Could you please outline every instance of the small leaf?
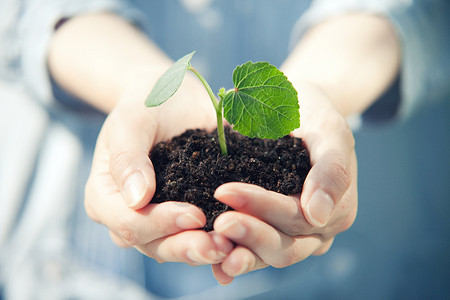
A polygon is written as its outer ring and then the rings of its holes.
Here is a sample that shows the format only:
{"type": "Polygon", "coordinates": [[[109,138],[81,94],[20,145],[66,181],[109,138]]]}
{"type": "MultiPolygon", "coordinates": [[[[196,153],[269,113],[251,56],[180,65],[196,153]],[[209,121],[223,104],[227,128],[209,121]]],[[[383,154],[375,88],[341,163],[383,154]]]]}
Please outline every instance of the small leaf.
{"type": "Polygon", "coordinates": [[[300,119],[297,92],[285,75],[274,66],[266,62],[248,62],[234,69],[233,75],[234,91],[228,92],[224,99],[224,116],[233,127],[242,134],[252,137],[275,139],[288,135],[292,131],[300,126],[300,119]]]}
{"type": "Polygon", "coordinates": [[[195,51],[188,54],[176,61],[159,79],[156,83],[151,92],[146,99],[145,104],[148,107],[152,107],[159,106],[167,100],[177,91],[183,80],[186,72],[190,65],[190,61],[195,52],[195,51]]]}

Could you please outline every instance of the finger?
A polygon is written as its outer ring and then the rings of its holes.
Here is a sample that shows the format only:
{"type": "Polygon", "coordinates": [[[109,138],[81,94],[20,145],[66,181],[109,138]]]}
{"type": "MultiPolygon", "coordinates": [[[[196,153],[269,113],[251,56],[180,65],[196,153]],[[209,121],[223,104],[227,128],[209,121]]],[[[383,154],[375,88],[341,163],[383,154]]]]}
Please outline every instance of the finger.
{"type": "Polygon", "coordinates": [[[192,205],[189,206],[175,202],[167,202],[160,204],[149,204],[144,208],[136,212],[130,209],[126,213],[118,211],[116,215],[110,214],[108,218],[102,218],[106,221],[105,225],[116,233],[130,245],[145,244],[160,238],[186,230],[193,229],[198,229],[204,227],[206,223],[206,218],[202,212],[196,207],[192,205]]]}
{"type": "Polygon", "coordinates": [[[354,146],[355,142],[352,132],[345,119],[333,110],[326,109],[314,113],[314,118],[308,119],[309,122],[294,134],[301,136],[309,151],[312,167],[305,181],[301,197],[301,203],[302,209],[307,220],[311,225],[319,227],[324,227],[330,219],[333,210],[338,204],[344,194],[348,189],[352,180],[352,159],[354,155],[354,146]]]}
{"type": "Polygon", "coordinates": [[[219,253],[210,235],[203,230],[191,230],[187,231],[184,231],[177,234],[165,237],[144,245],[135,246],[139,251],[148,256],[153,258],[159,262],[181,262],[193,265],[218,264],[224,259],[223,255],[219,253]]]}
{"type": "Polygon", "coordinates": [[[349,188],[352,180],[350,173],[351,157],[345,156],[339,152],[331,151],[326,153],[314,164],[305,180],[304,187],[300,202],[305,216],[309,223],[318,227],[324,227],[329,221],[333,211],[349,188]]]}
{"type": "Polygon", "coordinates": [[[212,239],[213,242],[220,256],[224,258],[230,253],[231,253],[234,248],[234,243],[222,235],[221,235],[214,231],[213,231],[208,232],[208,233],[212,239]]]}
{"type": "Polygon", "coordinates": [[[322,245],[322,241],[318,235],[314,235],[291,237],[281,232],[264,222],[254,217],[241,213],[232,211],[224,213],[218,217],[214,224],[215,231],[223,235],[236,243],[245,247],[252,251],[266,263],[278,268],[289,266],[303,260],[309,256],[322,245]]]}
{"type": "Polygon", "coordinates": [[[86,210],[89,216],[98,222],[106,226],[129,245],[145,244],[165,236],[174,234],[184,230],[202,228],[206,223],[206,217],[198,207],[187,203],[173,202],[167,202],[159,204],[150,204],[139,210],[134,210],[126,206],[121,193],[116,190],[111,192],[105,196],[111,183],[111,179],[105,175],[89,180],[86,186],[86,193],[85,202],[86,210]]]}
{"type": "Polygon", "coordinates": [[[231,277],[236,277],[240,275],[246,274],[246,273],[264,268],[268,266],[264,261],[249,249],[241,246],[237,246],[227,257],[221,264],[221,268],[223,273],[231,277]]]}
{"type": "Polygon", "coordinates": [[[215,192],[214,197],[218,200],[228,205],[236,210],[256,217],[285,233],[292,236],[303,234],[317,233],[317,229],[312,226],[304,217],[300,204],[299,195],[288,196],[267,190],[259,186],[243,183],[233,183],[224,184],[218,187],[215,192]]]}
{"type": "Polygon", "coordinates": [[[225,286],[226,285],[230,284],[234,279],[234,277],[230,276],[223,271],[222,268],[222,264],[215,264],[211,266],[212,268],[213,274],[218,283],[225,286]]]}
{"type": "Polygon", "coordinates": [[[149,203],[155,191],[155,176],[153,166],[148,155],[156,134],[156,126],[149,125],[152,121],[150,115],[145,114],[145,110],[138,112],[127,108],[123,108],[117,112],[113,112],[108,118],[107,134],[109,161],[109,171],[114,181],[121,192],[128,206],[134,209],[140,209],[149,203]]]}
{"type": "MultiPolygon", "coordinates": [[[[214,231],[208,233],[211,237],[214,243],[220,257],[224,259],[230,253],[231,253],[234,248],[234,244],[230,240],[219,234],[214,231]]],[[[227,274],[222,271],[221,264],[213,264],[212,267],[213,274],[217,281],[222,285],[227,285],[233,281],[233,277],[228,276],[227,274]]]]}

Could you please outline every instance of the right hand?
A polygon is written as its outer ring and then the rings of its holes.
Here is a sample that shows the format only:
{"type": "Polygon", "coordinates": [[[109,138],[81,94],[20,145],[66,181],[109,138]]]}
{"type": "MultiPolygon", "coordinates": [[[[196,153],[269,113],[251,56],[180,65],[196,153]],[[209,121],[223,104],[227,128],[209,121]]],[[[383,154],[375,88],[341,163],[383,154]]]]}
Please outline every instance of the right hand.
{"type": "MultiPolygon", "coordinates": [[[[212,130],[215,126],[214,110],[205,95],[197,92],[197,83],[191,80],[189,84],[183,85],[174,97],[158,108],[144,108],[144,93],[139,93],[133,88],[131,93],[125,93],[107,118],[98,137],[91,171],[85,190],[85,206],[88,216],[95,221],[108,227],[111,237],[116,244],[123,247],[134,247],[144,254],[160,262],[182,262],[194,265],[220,263],[233,247],[232,243],[220,235],[199,230],[206,224],[206,218],[199,208],[190,204],[171,201],[159,204],[150,203],[156,189],[155,173],[148,155],[152,147],[158,142],[167,140],[189,128],[201,128],[212,130]],[[180,99],[181,94],[192,99],[180,99]]],[[[185,80],[190,80],[188,75],[185,80]]]]}
{"type": "Polygon", "coordinates": [[[279,268],[283,268],[299,262],[312,255],[323,255],[330,248],[336,235],[348,229],[355,220],[358,200],[357,189],[357,166],[353,135],[345,119],[334,107],[326,94],[313,85],[305,82],[297,82],[297,88],[302,93],[301,106],[302,126],[293,132],[293,136],[301,137],[310,154],[312,167],[305,180],[301,194],[288,196],[266,190],[258,186],[242,183],[227,183],[216,189],[215,198],[235,209],[219,216],[214,224],[215,231],[233,241],[237,246],[220,265],[213,265],[213,271],[216,279],[223,284],[230,283],[236,276],[266,267],[270,265],[279,268]]]}

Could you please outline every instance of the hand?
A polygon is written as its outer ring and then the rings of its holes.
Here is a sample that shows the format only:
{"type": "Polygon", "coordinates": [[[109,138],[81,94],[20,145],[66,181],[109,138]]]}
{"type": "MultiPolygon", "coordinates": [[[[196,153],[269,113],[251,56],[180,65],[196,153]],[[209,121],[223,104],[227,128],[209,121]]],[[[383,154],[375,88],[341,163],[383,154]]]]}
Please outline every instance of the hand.
{"type": "Polygon", "coordinates": [[[214,225],[215,232],[235,242],[237,246],[222,263],[213,266],[213,271],[217,280],[223,284],[227,284],[236,276],[271,265],[278,268],[286,267],[303,260],[312,255],[320,255],[327,252],[337,234],[348,229],[352,224],[356,216],[357,206],[357,167],[353,136],[345,120],[334,108],[320,90],[305,84],[299,89],[302,93],[301,110],[302,126],[292,134],[301,137],[305,143],[310,153],[312,167],[305,181],[301,195],[287,196],[266,190],[257,186],[240,183],[230,183],[223,185],[216,190],[215,197],[222,202],[227,204],[237,210],[225,213],[218,217],[214,225]]]}
{"type": "Polygon", "coordinates": [[[158,204],[149,203],[155,191],[155,174],[148,154],[153,145],[181,133],[188,128],[201,128],[212,129],[215,125],[214,113],[208,98],[196,91],[197,83],[187,78],[189,84],[183,85],[177,95],[161,107],[149,109],[144,107],[145,92],[138,92],[135,87],[121,97],[120,101],[105,122],[97,141],[91,173],[85,189],[85,205],[88,215],[95,221],[107,226],[114,242],[119,246],[128,247],[132,246],[144,254],[160,262],[183,262],[193,265],[219,263],[233,246],[228,240],[219,235],[195,229],[202,228],[207,220],[200,209],[187,203],[169,202],[158,204]],[[193,99],[179,99],[181,94],[193,99]]]}

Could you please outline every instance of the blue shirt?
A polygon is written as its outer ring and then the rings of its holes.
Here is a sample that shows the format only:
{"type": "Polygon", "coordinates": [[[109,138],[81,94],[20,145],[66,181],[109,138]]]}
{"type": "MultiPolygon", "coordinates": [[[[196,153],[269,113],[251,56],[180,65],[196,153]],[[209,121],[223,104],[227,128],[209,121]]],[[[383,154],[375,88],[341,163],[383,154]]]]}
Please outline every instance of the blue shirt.
{"type": "Polygon", "coordinates": [[[317,1],[310,7],[308,1],[281,0],[199,1],[126,1],[100,0],[81,1],[53,0],[15,1],[5,0],[0,5],[0,132],[2,139],[0,155],[0,281],[7,299],[35,298],[144,299],[161,297],[179,297],[196,299],[287,298],[396,298],[400,295],[410,298],[421,296],[427,298],[450,293],[445,278],[449,278],[449,213],[448,194],[450,136],[447,132],[450,117],[448,80],[450,71],[448,25],[449,4],[444,1],[317,1]],[[45,63],[46,50],[56,22],[63,17],[97,10],[110,10],[138,24],[167,53],[175,59],[193,50],[198,50],[193,62],[215,89],[231,86],[231,74],[234,67],[248,60],[266,60],[280,66],[291,46],[312,25],[334,15],[356,10],[379,14],[391,20],[400,36],[404,52],[401,73],[396,85],[362,117],[366,126],[355,132],[359,162],[359,215],[351,230],[338,236],[330,252],[323,257],[314,257],[285,269],[269,268],[240,277],[227,287],[217,286],[208,266],[194,268],[178,263],[158,264],[133,250],[118,249],[110,240],[106,229],[88,220],[83,207],[83,187],[88,174],[96,137],[104,116],[72,99],[51,83],[45,63]],[[403,121],[377,128],[371,125],[387,112],[392,121],[399,115],[403,121]]]}

